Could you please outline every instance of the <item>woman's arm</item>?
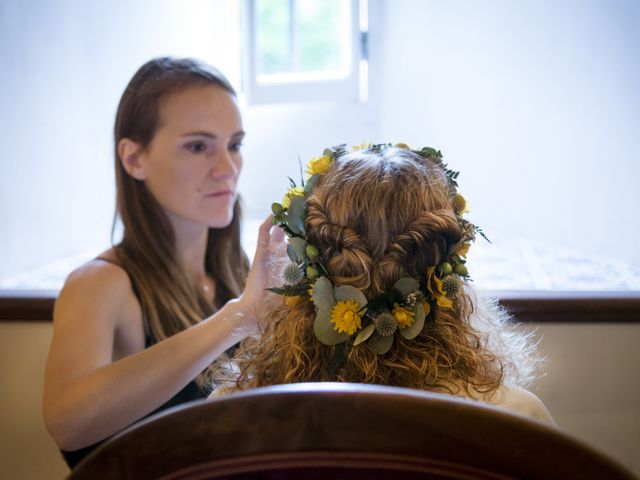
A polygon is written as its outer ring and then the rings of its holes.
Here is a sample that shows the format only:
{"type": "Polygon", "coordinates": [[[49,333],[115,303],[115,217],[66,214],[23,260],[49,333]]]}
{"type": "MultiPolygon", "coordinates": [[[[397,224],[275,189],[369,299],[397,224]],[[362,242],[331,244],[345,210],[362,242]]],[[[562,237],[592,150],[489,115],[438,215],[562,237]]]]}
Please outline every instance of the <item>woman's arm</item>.
{"type": "Polygon", "coordinates": [[[83,268],[69,278],[58,299],[54,314],[54,332],[46,370],[43,408],[45,423],[55,441],[64,450],[74,450],[95,443],[121,430],[163,404],[194,378],[224,351],[253,331],[257,319],[255,306],[270,283],[268,267],[282,241],[281,232],[270,233],[270,218],[261,227],[256,255],[245,291],[240,299],[231,301],[215,314],[196,325],[153,346],[113,362],[113,346],[120,319],[136,314],[128,277],[115,267],[97,266],[83,268]]]}

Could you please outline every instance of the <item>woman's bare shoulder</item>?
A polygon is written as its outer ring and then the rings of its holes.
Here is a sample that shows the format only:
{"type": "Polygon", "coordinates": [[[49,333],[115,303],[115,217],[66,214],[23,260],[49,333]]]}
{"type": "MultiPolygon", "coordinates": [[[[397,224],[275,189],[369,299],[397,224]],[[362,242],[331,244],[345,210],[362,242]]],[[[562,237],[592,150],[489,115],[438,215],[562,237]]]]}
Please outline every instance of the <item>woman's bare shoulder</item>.
{"type": "Polygon", "coordinates": [[[533,393],[523,388],[514,386],[502,385],[500,393],[497,398],[498,402],[497,404],[503,406],[508,409],[530,416],[549,424],[556,426],[555,422],[543,402],[533,393]]]}
{"type": "Polygon", "coordinates": [[[122,267],[118,265],[116,260],[108,256],[103,254],[79,266],[68,275],[62,290],[78,290],[85,291],[97,288],[101,290],[120,290],[125,288],[129,283],[129,278],[126,272],[122,267]],[[109,258],[113,263],[103,260],[103,258],[109,258]]]}
{"type": "Polygon", "coordinates": [[[137,303],[132,290],[130,279],[127,273],[117,262],[112,249],[105,251],[98,257],[83,264],[69,274],[56,302],[56,312],[71,310],[92,311],[111,312],[132,306],[132,302],[137,303]],[[113,262],[106,261],[101,258],[107,258],[113,262]]]}

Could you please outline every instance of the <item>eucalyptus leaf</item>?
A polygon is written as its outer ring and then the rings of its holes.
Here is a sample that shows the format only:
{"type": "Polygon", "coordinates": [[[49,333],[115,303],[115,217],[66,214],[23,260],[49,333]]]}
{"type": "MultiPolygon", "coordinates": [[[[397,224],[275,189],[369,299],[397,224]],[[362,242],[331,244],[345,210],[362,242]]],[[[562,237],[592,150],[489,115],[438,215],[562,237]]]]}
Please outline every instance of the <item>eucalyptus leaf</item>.
{"type": "Polygon", "coordinates": [[[386,336],[382,336],[376,333],[374,333],[370,338],[367,344],[373,351],[380,355],[387,353],[390,349],[393,343],[394,335],[386,336]]]}
{"type": "Polygon", "coordinates": [[[345,341],[350,337],[346,332],[339,333],[334,329],[334,325],[331,321],[331,309],[325,308],[321,308],[318,312],[314,321],[314,332],[317,339],[322,343],[329,346],[338,344],[345,341]]]}
{"type": "Polygon", "coordinates": [[[426,316],[424,308],[421,302],[418,302],[412,309],[414,313],[414,319],[413,323],[409,326],[405,328],[399,330],[400,334],[406,339],[410,340],[416,337],[422,330],[424,326],[426,316]]]}
{"type": "Polygon", "coordinates": [[[320,174],[315,173],[317,174],[312,175],[307,181],[305,185],[304,191],[305,195],[307,195],[311,193],[317,184],[320,178],[320,174]]]}
{"type": "Polygon", "coordinates": [[[306,251],[305,251],[307,243],[305,239],[298,237],[293,237],[288,240],[287,253],[289,253],[289,246],[293,249],[296,258],[295,262],[300,263],[305,262],[307,258],[306,251]]]}
{"type": "Polygon", "coordinates": [[[300,234],[304,233],[305,202],[304,197],[297,195],[292,198],[288,209],[287,216],[287,224],[290,229],[295,233],[300,234]]]}
{"type": "Polygon", "coordinates": [[[367,300],[364,294],[358,289],[352,286],[346,285],[342,285],[340,286],[334,287],[334,294],[336,301],[341,301],[352,300],[356,302],[361,307],[367,306],[367,300]]]}
{"type": "Polygon", "coordinates": [[[359,331],[355,339],[353,344],[354,346],[359,344],[365,341],[374,333],[375,327],[373,323],[359,331]]]}
{"type": "Polygon", "coordinates": [[[316,281],[313,288],[312,300],[315,306],[319,309],[325,309],[329,310],[334,307],[335,301],[333,290],[333,286],[327,277],[319,277],[316,281]]]}
{"type": "Polygon", "coordinates": [[[400,292],[405,299],[409,294],[414,292],[419,289],[419,284],[418,280],[408,277],[401,278],[394,284],[393,288],[400,292]]]}
{"type": "Polygon", "coordinates": [[[287,254],[290,260],[295,263],[298,263],[298,258],[296,253],[295,250],[291,244],[288,244],[287,247],[287,254]]]}

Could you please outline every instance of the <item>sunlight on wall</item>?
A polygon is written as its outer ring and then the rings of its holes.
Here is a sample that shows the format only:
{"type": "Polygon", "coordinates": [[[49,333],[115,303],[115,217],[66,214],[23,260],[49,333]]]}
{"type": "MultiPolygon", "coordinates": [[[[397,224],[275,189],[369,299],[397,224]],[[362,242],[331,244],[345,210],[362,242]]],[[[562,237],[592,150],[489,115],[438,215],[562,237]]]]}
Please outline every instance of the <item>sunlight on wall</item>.
{"type": "MultiPolygon", "coordinates": [[[[631,0],[579,0],[526,2],[456,0],[448,2],[409,0],[370,2],[370,100],[367,105],[325,102],[242,106],[246,130],[245,167],[239,183],[245,206],[246,238],[287,186],[286,176],[297,176],[299,164],[333,144],[388,141],[437,146],[454,169],[461,170],[461,191],[470,199],[471,217],[496,243],[495,247],[478,249],[477,261],[499,273],[490,261],[509,251],[523,265],[523,244],[574,263],[598,265],[617,278],[630,278],[626,285],[636,285],[640,272],[640,245],[632,239],[640,234],[640,191],[634,184],[640,173],[635,157],[640,148],[636,133],[640,124],[640,55],[640,4],[631,0]]],[[[3,136],[0,183],[0,250],[4,252],[0,267],[0,280],[28,273],[44,278],[41,267],[59,271],[108,247],[114,205],[112,127],[117,102],[128,79],[145,60],[158,55],[195,56],[216,65],[240,88],[239,0],[152,1],[89,3],[78,0],[17,2],[0,0],[0,54],[3,60],[0,125],[3,136]]],[[[513,285],[557,285],[544,280],[514,278],[513,285]]]]}

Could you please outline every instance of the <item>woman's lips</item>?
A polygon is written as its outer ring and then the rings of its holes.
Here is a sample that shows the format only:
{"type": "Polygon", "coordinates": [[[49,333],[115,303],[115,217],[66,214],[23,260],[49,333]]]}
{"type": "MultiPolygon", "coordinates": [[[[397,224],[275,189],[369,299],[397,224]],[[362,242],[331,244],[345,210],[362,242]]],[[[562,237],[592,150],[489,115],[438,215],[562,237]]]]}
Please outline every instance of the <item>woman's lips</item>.
{"type": "Polygon", "coordinates": [[[216,199],[225,198],[233,196],[233,192],[229,190],[224,190],[226,191],[215,192],[204,195],[208,198],[212,198],[216,199]]]}

